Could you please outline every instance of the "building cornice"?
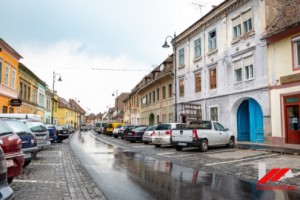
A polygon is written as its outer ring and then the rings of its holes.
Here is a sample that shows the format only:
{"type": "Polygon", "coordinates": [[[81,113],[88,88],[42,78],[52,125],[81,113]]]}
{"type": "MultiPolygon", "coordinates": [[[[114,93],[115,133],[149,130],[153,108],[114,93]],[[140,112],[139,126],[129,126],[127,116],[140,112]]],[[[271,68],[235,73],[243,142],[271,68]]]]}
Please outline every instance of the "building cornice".
{"type": "Polygon", "coordinates": [[[201,32],[206,28],[219,21],[231,12],[242,5],[249,1],[250,0],[225,0],[225,1],[221,3],[221,4],[214,8],[208,13],[193,24],[185,30],[180,34],[174,38],[173,42],[175,46],[179,46],[188,41],[193,37],[197,35],[201,32]]]}

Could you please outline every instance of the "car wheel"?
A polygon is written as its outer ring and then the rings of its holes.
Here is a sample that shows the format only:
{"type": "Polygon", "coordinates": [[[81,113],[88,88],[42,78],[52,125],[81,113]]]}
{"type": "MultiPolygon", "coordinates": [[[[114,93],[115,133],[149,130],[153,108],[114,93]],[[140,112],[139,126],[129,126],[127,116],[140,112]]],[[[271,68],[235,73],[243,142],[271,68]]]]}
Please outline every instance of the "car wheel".
{"type": "Polygon", "coordinates": [[[144,141],[144,144],[149,144],[149,142],[148,141],[144,141]]]}
{"type": "Polygon", "coordinates": [[[233,148],[235,144],[235,140],[234,137],[231,137],[229,140],[229,141],[227,145],[229,148],[233,148]]]}
{"type": "Polygon", "coordinates": [[[11,184],[14,178],[15,177],[9,177],[11,178],[7,178],[7,182],[10,184],[11,184]]]}
{"type": "Polygon", "coordinates": [[[24,168],[30,164],[31,160],[28,160],[24,162],[23,168],[24,168]]]}
{"type": "Polygon", "coordinates": [[[175,149],[178,151],[180,151],[184,148],[181,146],[175,146],[175,149]]]}
{"type": "Polygon", "coordinates": [[[57,143],[61,143],[62,141],[62,139],[57,139],[57,141],[56,139],[57,143]]]}
{"type": "Polygon", "coordinates": [[[199,149],[200,147],[200,151],[205,152],[208,150],[208,141],[205,139],[201,141],[200,145],[199,149]]]}
{"type": "Polygon", "coordinates": [[[114,135],[114,138],[118,138],[118,136],[116,135],[114,135]]]}
{"type": "Polygon", "coordinates": [[[155,148],[156,146],[158,148],[162,146],[159,144],[155,144],[155,148]]]}

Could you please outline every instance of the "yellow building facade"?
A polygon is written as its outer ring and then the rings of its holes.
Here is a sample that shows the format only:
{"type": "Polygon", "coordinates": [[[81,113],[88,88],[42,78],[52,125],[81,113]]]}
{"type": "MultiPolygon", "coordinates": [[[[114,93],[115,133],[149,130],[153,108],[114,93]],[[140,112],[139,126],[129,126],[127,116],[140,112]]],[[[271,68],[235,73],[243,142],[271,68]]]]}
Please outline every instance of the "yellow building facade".
{"type": "Polygon", "coordinates": [[[58,97],[57,117],[57,124],[60,125],[71,125],[75,127],[79,120],[79,114],[75,107],[71,103],[60,97],[58,97]]]}
{"type": "Polygon", "coordinates": [[[10,46],[2,39],[0,37],[0,113],[13,113],[18,112],[19,107],[15,107],[10,105],[10,101],[13,99],[18,99],[18,89],[19,81],[18,66],[19,60],[23,57],[19,54],[10,46]]]}

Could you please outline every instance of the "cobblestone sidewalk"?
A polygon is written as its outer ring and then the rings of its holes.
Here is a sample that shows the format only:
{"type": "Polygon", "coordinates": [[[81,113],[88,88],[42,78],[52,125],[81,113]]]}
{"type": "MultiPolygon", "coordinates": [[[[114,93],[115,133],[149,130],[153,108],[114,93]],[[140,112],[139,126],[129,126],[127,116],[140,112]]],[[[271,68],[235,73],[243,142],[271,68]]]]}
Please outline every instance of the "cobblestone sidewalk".
{"type": "Polygon", "coordinates": [[[71,200],[96,199],[105,200],[105,198],[95,183],[76,157],[69,147],[68,140],[66,140],[62,143],[55,143],[51,144],[50,148],[43,150],[39,152],[36,160],[31,161],[30,165],[23,169],[22,174],[14,179],[11,186],[15,193],[16,199],[26,199],[30,200],[34,199],[49,200],[57,200],[61,199],[66,200],[71,200]]]}

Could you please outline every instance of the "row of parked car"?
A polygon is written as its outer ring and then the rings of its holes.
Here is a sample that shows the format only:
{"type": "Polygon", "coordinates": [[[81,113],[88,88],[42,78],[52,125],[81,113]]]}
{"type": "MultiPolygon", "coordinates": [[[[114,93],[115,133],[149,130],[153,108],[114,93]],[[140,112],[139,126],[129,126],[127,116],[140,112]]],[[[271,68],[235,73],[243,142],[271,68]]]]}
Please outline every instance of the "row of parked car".
{"type": "Polygon", "coordinates": [[[46,124],[48,125],[43,124],[40,116],[32,114],[0,114],[0,191],[1,199],[10,199],[14,198],[14,194],[9,185],[15,177],[21,174],[23,168],[30,164],[31,161],[37,157],[38,151],[48,147],[54,142],[59,142],[69,137],[69,133],[73,131],[71,127],[67,126],[61,126],[46,124]]]}
{"type": "Polygon", "coordinates": [[[181,151],[185,147],[198,147],[202,151],[207,151],[208,147],[215,146],[222,146],[226,145],[229,147],[234,147],[235,141],[235,137],[229,130],[224,128],[220,123],[213,121],[201,121],[197,122],[194,122],[188,125],[181,123],[165,123],[157,125],[147,126],[149,125],[125,125],[121,123],[111,123],[107,124],[103,123],[95,124],[94,131],[112,136],[115,138],[121,138],[127,141],[134,142],[140,141],[146,144],[154,144],[155,147],[160,147],[163,145],[170,145],[174,146],[176,150],[181,151]],[[112,131],[107,129],[110,125],[114,127],[112,131]]]}

